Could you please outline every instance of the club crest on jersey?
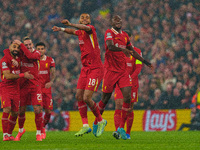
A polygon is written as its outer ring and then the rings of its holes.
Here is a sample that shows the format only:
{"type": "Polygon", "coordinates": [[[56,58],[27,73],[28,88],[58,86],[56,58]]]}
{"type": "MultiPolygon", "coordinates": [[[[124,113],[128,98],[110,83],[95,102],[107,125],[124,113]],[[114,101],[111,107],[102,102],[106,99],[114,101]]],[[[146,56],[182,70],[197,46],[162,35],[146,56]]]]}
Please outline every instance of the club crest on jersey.
{"type": "Polygon", "coordinates": [[[48,67],[48,63],[47,62],[45,66],[46,66],[47,69],[48,67]]]}
{"type": "Polygon", "coordinates": [[[125,43],[127,43],[127,37],[125,37],[125,43]]]}
{"type": "Polygon", "coordinates": [[[6,62],[2,62],[2,67],[3,69],[8,68],[6,62]]]}

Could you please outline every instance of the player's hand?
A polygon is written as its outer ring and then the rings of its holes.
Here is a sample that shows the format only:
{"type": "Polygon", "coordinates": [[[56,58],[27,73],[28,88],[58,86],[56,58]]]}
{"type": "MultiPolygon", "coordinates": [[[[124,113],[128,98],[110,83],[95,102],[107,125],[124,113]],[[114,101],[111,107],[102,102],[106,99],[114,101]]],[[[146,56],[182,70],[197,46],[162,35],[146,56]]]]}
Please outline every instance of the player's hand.
{"type": "Polygon", "coordinates": [[[61,31],[61,28],[56,26],[55,25],[52,29],[54,32],[59,31],[61,31]]]}
{"type": "Polygon", "coordinates": [[[70,20],[65,19],[61,21],[61,23],[67,26],[70,26],[72,24],[68,21],[70,20]]]}
{"type": "Polygon", "coordinates": [[[24,78],[30,79],[34,79],[34,76],[28,72],[31,72],[29,71],[28,71],[24,73],[24,78]]]}
{"type": "Polygon", "coordinates": [[[132,55],[133,52],[127,49],[123,49],[122,52],[127,56],[125,57],[130,57],[128,56],[132,55]]]}
{"type": "Polygon", "coordinates": [[[16,67],[20,66],[19,65],[19,62],[18,64],[17,60],[13,59],[11,60],[13,65],[16,67]]]}
{"type": "Polygon", "coordinates": [[[45,84],[45,88],[47,88],[47,89],[51,87],[53,83],[54,82],[49,81],[51,82],[49,82],[45,84]]]}
{"type": "Polygon", "coordinates": [[[20,45],[22,42],[18,40],[14,40],[13,43],[14,44],[20,45]]]}
{"type": "Polygon", "coordinates": [[[154,66],[149,62],[145,60],[142,62],[149,67],[150,68],[152,69],[150,70],[154,70],[154,66]]]}

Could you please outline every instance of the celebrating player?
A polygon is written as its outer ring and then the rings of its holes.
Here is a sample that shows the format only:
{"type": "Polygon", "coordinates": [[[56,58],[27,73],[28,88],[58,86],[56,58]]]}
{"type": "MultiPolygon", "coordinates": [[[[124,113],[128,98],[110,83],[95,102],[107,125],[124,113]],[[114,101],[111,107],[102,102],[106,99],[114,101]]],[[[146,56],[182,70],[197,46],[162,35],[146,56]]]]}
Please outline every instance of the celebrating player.
{"type": "MultiPolygon", "coordinates": [[[[145,63],[147,66],[152,67],[152,65],[141,57],[133,48],[131,44],[128,36],[127,33],[121,30],[122,24],[122,20],[120,16],[117,15],[112,18],[112,28],[107,30],[105,34],[105,39],[104,37],[105,43],[106,52],[105,55],[105,64],[104,62],[105,67],[103,81],[102,90],[103,92],[102,99],[99,103],[98,106],[101,113],[102,114],[106,105],[108,102],[116,85],[118,85],[123,95],[124,99],[123,98],[122,113],[122,118],[120,123],[120,127],[117,130],[121,137],[126,140],[127,138],[124,128],[125,123],[130,110],[131,110],[131,92],[132,80],[129,75],[128,70],[127,72],[126,56],[128,57],[131,55],[137,59],[145,63]]],[[[96,129],[98,127],[96,119],[95,120],[93,127],[93,133],[95,133],[96,129]]]]}
{"type": "Polygon", "coordinates": [[[78,81],[77,88],[76,98],[78,101],[78,106],[81,117],[82,118],[83,126],[81,130],[74,135],[77,136],[82,136],[83,134],[91,132],[91,129],[88,124],[87,111],[87,105],[88,105],[95,116],[96,116],[98,124],[98,128],[96,134],[97,137],[101,135],[102,134],[107,122],[102,117],[98,108],[96,104],[92,99],[93,92],[97,90],[100,84],[103,77],[103,67],[100,54],[100,50],[99,45],[97,39],[96,28],[95,30],[94,26],[90,25],[91,21],[90,16],[89,14],[83,13],[80,17],[79,24],[74,24],[70,23],[67,19],[63,20],[62,22],[64,25],[73,27],[78,29],[80,30],[77,30],[69,28],[62,28],[54,26],[52,31],[61,31],[78,36],[81,53],[81,57],[82,67],[80,76],[78,81]]]}
{"type": "Polygon", "coordinates": [[[20,96],[19,79],[23,77],[29,79],[34,79],[33,75],[29,74],[29,72],[20,73],[20,66],[21,65],[15,66],[12,65],[12,59],[14,59],[20,64],[20,62],[19,53],[20,49],[18,44],[12,43],[7,50],[10,53],[8,53],[2,58],[0,62],[1,78],[2,82],[1,83],[1,98],[2,96],[1,102],[3,110],[2,122],[3,136],[3,141],[7,141],[14,140],[14,137],[12,136],[12,132],[15,126],[17,117],[18,115],[20,96]]]}
{"type": "Polygon", "coordinates": [[[34,79],[24,79],[20,80],[20,101],[19,116],[18,120],[19,126],[19,131],[16,137],[15,136],[15,141],[19,141],[24,133],[25,133],[24,124],[25,120],[25,116],[26,106],[32,104],[34,110],[35,116],[36,130],[37,128],[36,136],[36,140],[38,141],[42,141],[41,131],[42,127],[42,109],[41,104],[42,106],[42,101],[41,86],[39,80],[39,67],[38,69],[39,63],[38,65],[40,58],[40,52],[34,49],[32,41],[29,37],[25,37],[24,40],[24,44],[19,41],[20,40],[16,40],[13,42],[21,46],[20,47],[23,53],[22,56],[21,72],[31,71],[29,72],[34,75],[34,79]]]}
{"type": "Polygon", "coordinates": [[[45,109],[45,113],[44,117],[42,133],[42,139],[45,139],[46,137],[45,127],[48,123],[50,119],[52,108],[53,110],[53,103],[51,91],[51,87],[55,78],[55,63],[54,59],[50,57],[45,55],[46,51],[45,44],[42,42],[40,42],[36,44],[36,50],[40,51],[41,55],[40,60],[39,79],[40,83],[41,83],[42,95],[43,108],[45,109]]]}
{"type": "MultiPolygon", "coordinates": [[[[134,104],[134,102],[137,102],[138,100],[138,91],[139,85],[138,80],[138,76],[141,71],[142,67],[142,63],[141,61],[134,58],[135,57],[129,56],[131,57],[126,57],[127,67],[128,72],[130,75],[132,79],[132,83],[131,100],[131,109],[129,114],[128,114],[126,123],[127,127],[126,133],[127,137],[127,139],[130,139],[130,133],[132,126],[134,118],[133,108],[134,104]]],[[[113,131],[113,136],[117,139],[119,139],[119,135],[117,131],[117,130],[120,125],[121,117],[121,110],[123,103],[123,96],[119,87],[117,86],[116,85],[114,97],[115,99],[115,108],[114,121],[116,130],[114,133],[113,131]]],[[[139,55],[142,56],[141,50],[139,48],[133,47],[136,52],[138,52],[139,55]]],[[[131,33],[128,31],[124,31],[129,35],[127,36],[131,37],[131,33]]]]}

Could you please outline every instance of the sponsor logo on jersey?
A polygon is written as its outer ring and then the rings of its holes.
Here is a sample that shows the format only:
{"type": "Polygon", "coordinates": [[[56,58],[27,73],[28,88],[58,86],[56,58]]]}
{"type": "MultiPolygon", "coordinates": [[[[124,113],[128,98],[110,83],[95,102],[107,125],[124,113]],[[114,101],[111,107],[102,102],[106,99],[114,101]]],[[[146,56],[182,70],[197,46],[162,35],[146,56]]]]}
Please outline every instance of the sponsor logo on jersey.
{"type": "Polygon", "coordinates": [[[21,66],[28,67],[34,67],[33,63],[21,63],[21,66]]]}
{"type": "Polygon", "coordinates": [[[46,70],[42,71],[39,71],[39,74],[48,74],[48,71],[46,70]]]}
{"type": "Polygon", "coordinates": [[[15,74],[20,74],[20,70],[12,70],[12,73],[15,74]]]}
{"type": "Polygon", "coordinates": [[[84,44],[84,41],[83,40],[79,40],[79,44],[84,44]]]}
{"type": "Polygon", "coordinates": [[[127,63],[128,68],[129,67],[132,67],[132,63],[127,63]]]}

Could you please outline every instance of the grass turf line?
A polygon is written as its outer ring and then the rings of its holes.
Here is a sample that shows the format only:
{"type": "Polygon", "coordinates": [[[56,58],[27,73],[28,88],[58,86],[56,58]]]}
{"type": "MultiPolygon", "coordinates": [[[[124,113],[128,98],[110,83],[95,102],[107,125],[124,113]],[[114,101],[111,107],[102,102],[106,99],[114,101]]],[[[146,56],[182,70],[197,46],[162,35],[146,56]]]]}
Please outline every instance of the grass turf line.
{"type": "MultiPolygon", "coordinates": [[[[1,135],[0,142],[1,149],[11,149],[16,150],[29,149],[34,150],[32,149],[39,150],[39,149],[46,150],[84,150],[113,150],[133,150],[131,149],[138,150],[178,150],[196,150],[200,148],[200,131],[182,131],[160,132],[131,132],[131,140],[122,140],[124,139],[117,140],[112,136],[112,132],[104,132],[99,138],[95,137],[92,133],[86,134],[81,137],[76,137],[73,135],[77,132],[59,132],[53,131],[55,132],[47,132],[47,136],[45,140],[41,141],[36,141],[36,132],[26,132],[22,137],[21,141],[3,141],[2,137],[1,135]]],[[[12,136],[16,136],[17,132],[14,132],[12,136]]]]}

